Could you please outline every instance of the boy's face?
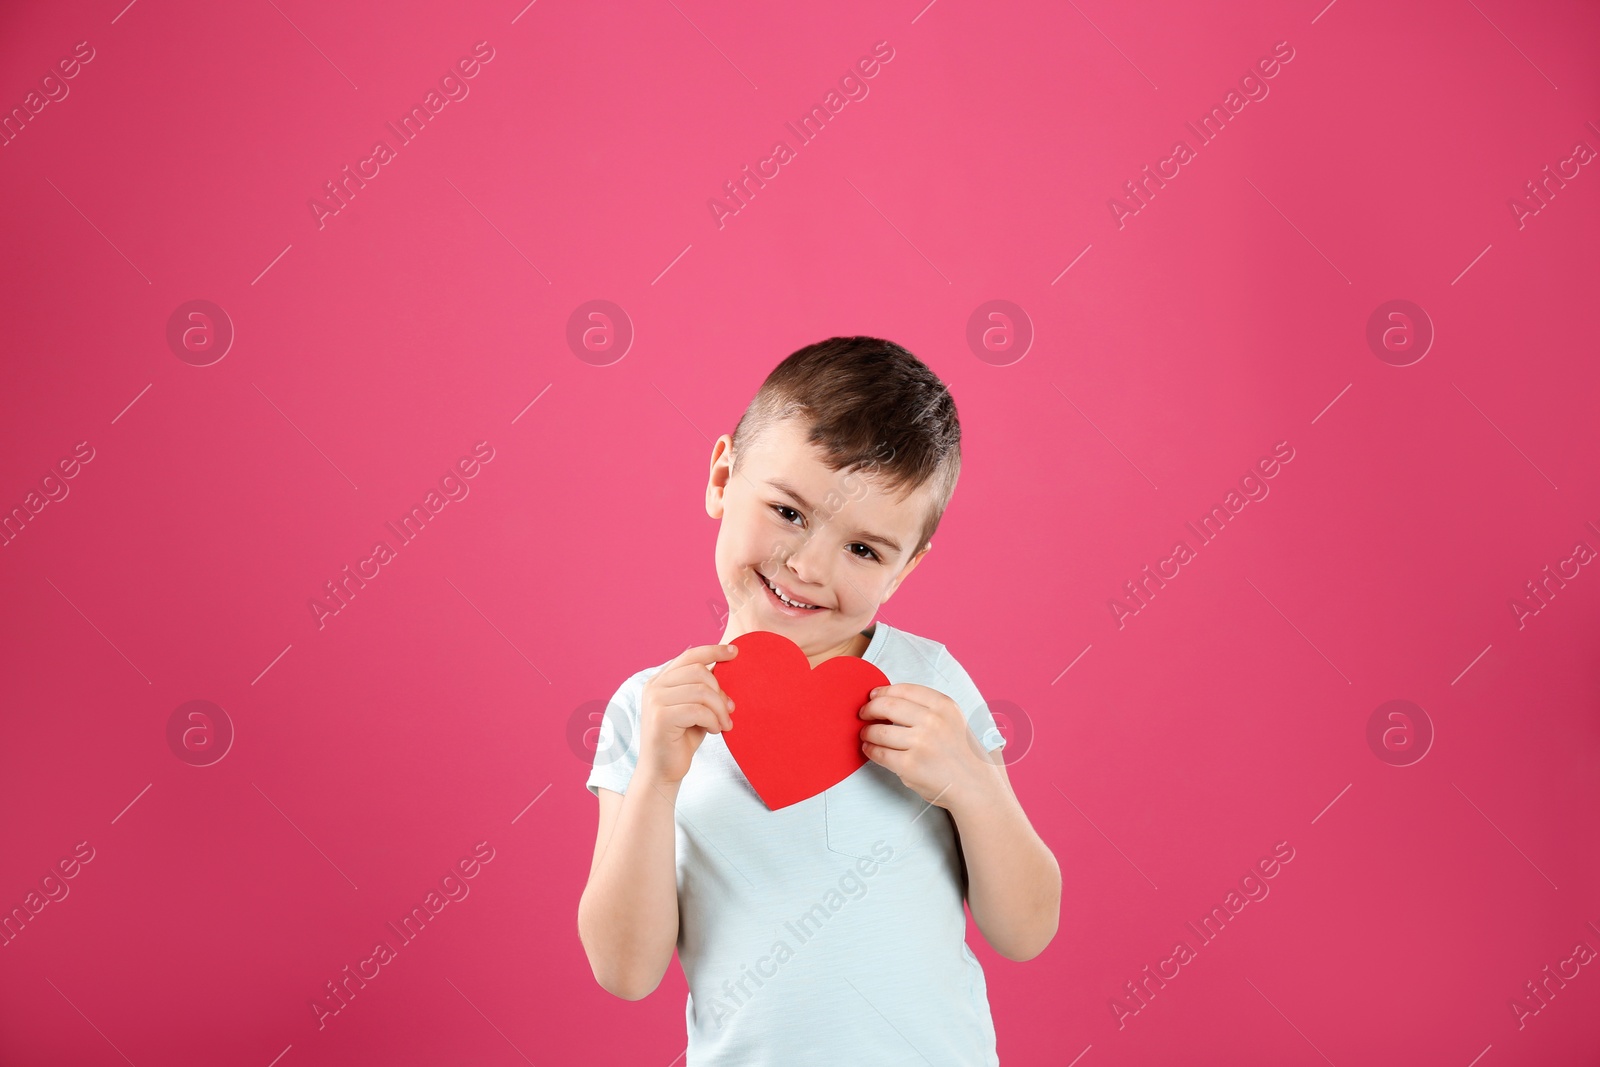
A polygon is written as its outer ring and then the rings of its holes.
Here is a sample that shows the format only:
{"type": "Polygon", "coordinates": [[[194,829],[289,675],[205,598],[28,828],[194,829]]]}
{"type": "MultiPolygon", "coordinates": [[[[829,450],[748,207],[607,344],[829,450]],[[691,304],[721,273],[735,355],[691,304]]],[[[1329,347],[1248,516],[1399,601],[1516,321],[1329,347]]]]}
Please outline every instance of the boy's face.
{"type": "Polygon", "coordinates": [[[931,502],[927,484],[900,500],[876,486],[864,472],[833,472],[822,462],[818,450],[807,441],[801,420],[788,419],[768,427],[739,459],[738,474],[732,474],[731,435],[724,435],[715,443],[707,492],[707,513],[721,520],[715,551],[717,574],[730,606],[725,642],[747,632],[765,630],[782,634],[797,643],[813,662],[856,649],[858,635],[932,546],[911,557],[931,502]],[[782,603],[769,586],[770,581],[791,599],[812,607],[794,609],[782,603]]]}

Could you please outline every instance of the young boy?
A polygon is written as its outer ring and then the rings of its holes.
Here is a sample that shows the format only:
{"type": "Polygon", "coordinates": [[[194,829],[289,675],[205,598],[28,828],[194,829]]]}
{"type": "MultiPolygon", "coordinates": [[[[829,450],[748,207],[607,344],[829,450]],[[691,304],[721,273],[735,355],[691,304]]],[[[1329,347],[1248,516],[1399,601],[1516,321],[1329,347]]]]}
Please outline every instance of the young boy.
{"type": "Polygon", "coordinates": [[[1000,955],[1022,962],[1040,953],[1058,929],[1059,865],[1027,820],[996,752],[1004,743],[973,680],[942,644],[872,620],[926,554],[960,472],[960,428],[954,403],[940,378],[898,344],[870,337],[835,337],[794,352],[768,376],[735,428],[712,448],[706,504],[719,526],[714,562],[730,608],[722,644],[697,646],[625,680],[611,701],[587,787],[599,798],[599,825],[589,879],[579,905],[578,930],[596,980],[614,995],[636,1001],[656,989],[676,948],[689,987],[687,1067],[783,1065],[997,1065],[996,1040],[981,966],[965,942],[964,897],[982,934],[1000,955]],[[798,644],[813,667],[837,655],[859,656],[877,665],[889,680],[859,711],[865,766],[818,795],[771,812],[741,773],[720,734],[737,726],[738,712],[717,683],[714,666],[738,654],[731,640],[756,629],[780,633],[798,644]]]}

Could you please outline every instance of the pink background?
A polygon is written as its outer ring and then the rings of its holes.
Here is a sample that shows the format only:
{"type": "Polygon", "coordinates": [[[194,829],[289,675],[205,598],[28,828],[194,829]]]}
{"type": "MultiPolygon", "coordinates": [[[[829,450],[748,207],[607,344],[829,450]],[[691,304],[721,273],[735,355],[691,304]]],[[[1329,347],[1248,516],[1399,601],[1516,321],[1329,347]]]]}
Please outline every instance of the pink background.
{"type": "Polygon", "coordinates": [[[1004,961],[974,928],[1005,1064],[1584,1064],[1600,1053],[1600,966],[1586,965],[1520,1027],[1510,1002],[1583,943],[1600,950],[1599,574],[1573,548],[1600,549],[1595,286],[1600,173],[1589,163],[1520,223],[1509,202],[1582,143],[1600,150],[1600,11],[1584,2],[1230,3],[1138,13],[1119,5],[813,4],[215,4],[7,4],[0,18],[0,104],[9,114],[83,40],[95,55],[0,151],[6,344],[0,503],[9,515],[82,440],[95,456],[0,549],[5,625],[0,905],[10,911],[85,840],[95,857],[0,950],[0,1061],[9,1064],[662,1064],[684,1049],[682,972],[641,1003],[613,999],[592,980],[575,929],[596,824],[582,729],[626,675],[722,635],[704,488],[709,451],[778,359],[830,334],[872,333],[904,343],[948,382],[961,410],[966,470],[929,559],[880,618],[947,644],[1030,747],[1010,768],[1021,802],[1064,870],[1060,934],[1033,962],[1004,961]],[[1108,204],[1282,40],[1295,52],[1256,100],[1120,228],[1108,204]],[[1120,1026],[1110,1003],[1180,938],[1281,840],[1296,857],[1199,957],[1120,1026]],[[494,451],[468,487],[320,628],[309,603],[482,440],[494,451]],[[310,1004],[481,841],[494,859],[322,1029],[310,1004]],[[467,87],[321,226],[309,204],[480,41],[494,52],[467,87]],[[1395,367],[1366,342],[1368,317],[1392,298],[1419,305],[1437,334],[1421,361],[1395,367]],[[194,298],[218,305],[237,334],[221,361],[196,367],[167,343],[168,320],[194,298]],[[1421,762],[1392,766],[1366,738],[1373,712],[1395,698],[1417,704],[1436,736],[1421,762]],[[221,761],[196,767],[167,738],[174,711],[192,699],[219,705],[236,735],[221,761]],[[881,40],[894,54],[811,145],[786,130],[881,40]],[[1187,531],[1281,440],[1295,455],[1211,545],[1187,531]],[[973,311],[997,298],[1018,305],[1036,336],[1020,361],[967,345],[973,311]],[[618,304],[637,334],[625,355],[569,348],[568,319],[593,298],[618,304]],[[783,138],[798,155],[720,228],[706,202],[783,138]],[[1107,604],[1182,537],[1198,555],[1121,627],[1107,604]],[[1511,604],[1547,566],[1579,572],[1522,623],[1511,604]]]}

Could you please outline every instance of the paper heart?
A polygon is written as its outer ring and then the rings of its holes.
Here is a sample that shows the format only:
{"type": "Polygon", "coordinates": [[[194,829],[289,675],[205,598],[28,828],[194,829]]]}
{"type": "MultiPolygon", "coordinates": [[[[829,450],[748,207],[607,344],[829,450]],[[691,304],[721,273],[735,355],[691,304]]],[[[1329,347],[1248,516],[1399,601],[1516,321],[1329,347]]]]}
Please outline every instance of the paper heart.
{"type": "Polygon", "coordinates": [[[777,810],[809,798],[842,781],[868,762],[861,748],[860,731],[868,722],[857,715],[874,687],[890,684],[886,675],[873,664],[857,656],[834,656],[812,669],[802,649],[789,638],[769,631],[752,631],[731,641],[739,650],[735,658],[718,662],[713,670],[719,685],[734,702],[733,729],[720,734],[731,754],[769,810],[777,810]]]}

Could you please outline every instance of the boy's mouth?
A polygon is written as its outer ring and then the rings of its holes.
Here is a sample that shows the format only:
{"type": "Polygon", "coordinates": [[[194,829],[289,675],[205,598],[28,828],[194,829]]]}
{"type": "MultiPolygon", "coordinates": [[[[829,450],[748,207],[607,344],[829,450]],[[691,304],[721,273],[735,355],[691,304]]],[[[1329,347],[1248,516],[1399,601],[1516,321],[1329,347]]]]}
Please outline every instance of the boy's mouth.
{"type": "Polygon", "coordinates": [[[825,608],[796,599],[781,591],[763,575],[757,569],[756,574],[774,601],[789,612],[826,610],[825,608]]]}

